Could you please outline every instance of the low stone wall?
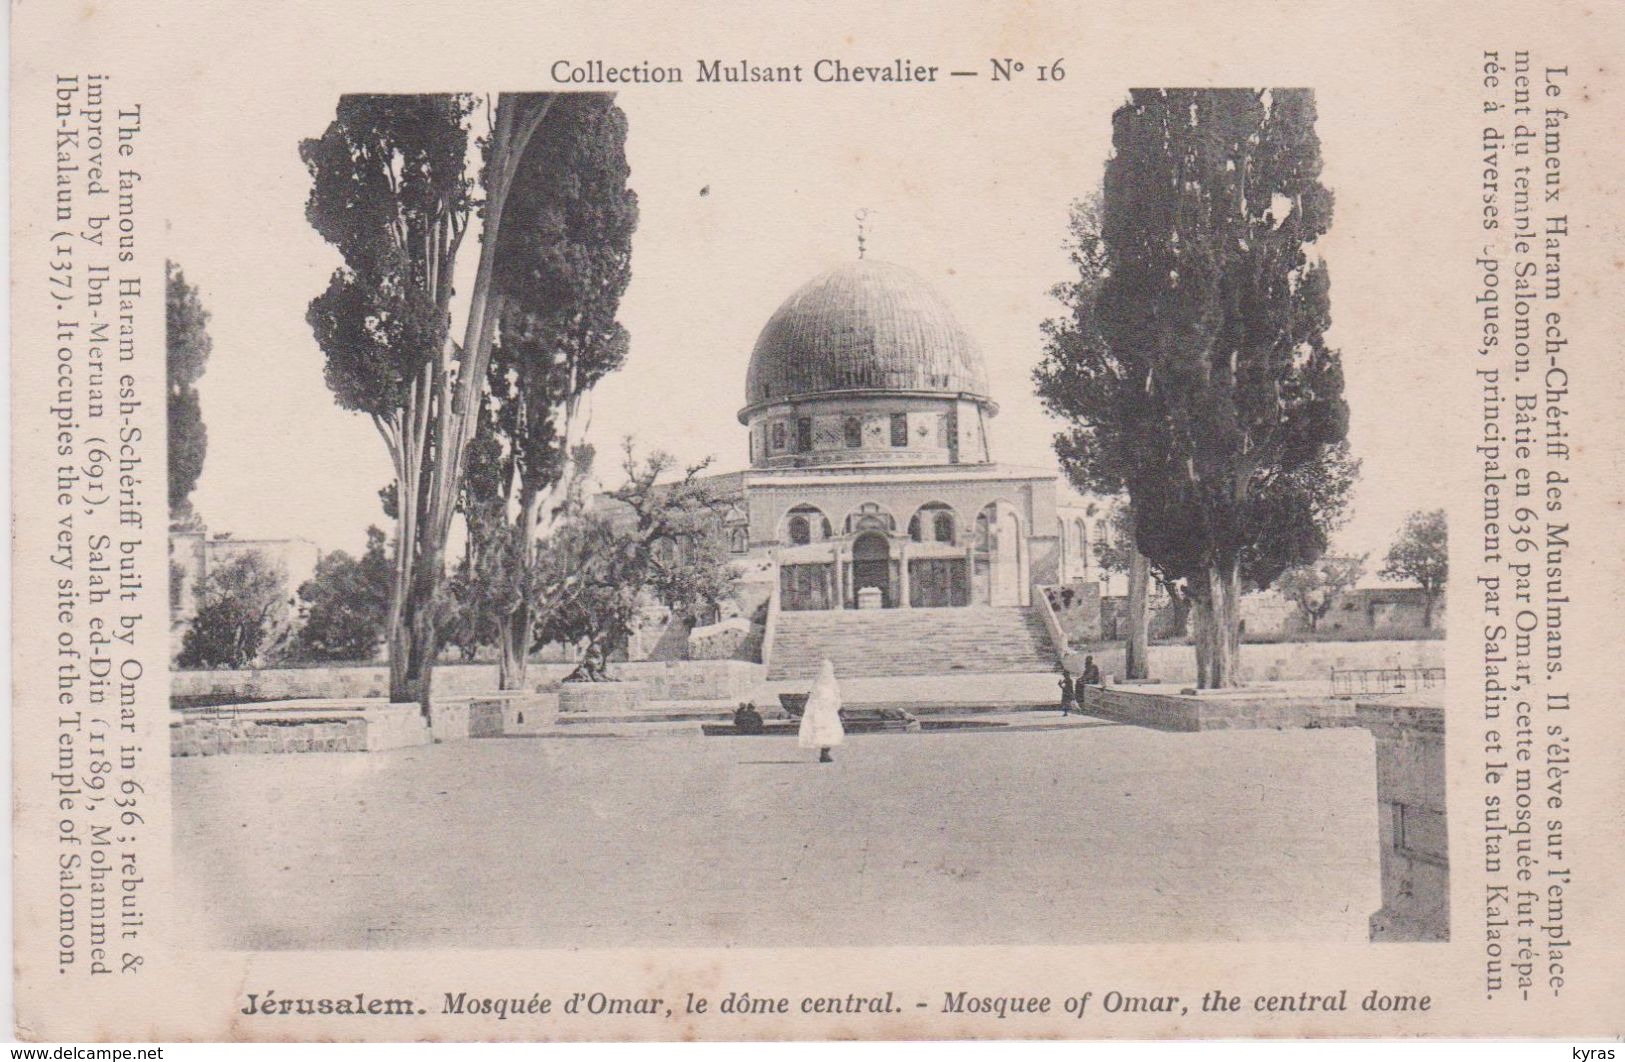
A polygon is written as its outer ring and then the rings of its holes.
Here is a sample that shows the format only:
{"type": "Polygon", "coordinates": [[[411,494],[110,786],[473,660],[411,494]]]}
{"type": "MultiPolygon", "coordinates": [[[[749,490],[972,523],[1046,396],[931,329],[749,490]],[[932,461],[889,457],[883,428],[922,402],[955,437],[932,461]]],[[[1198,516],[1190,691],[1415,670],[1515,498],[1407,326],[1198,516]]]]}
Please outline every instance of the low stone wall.
{"type": "Polygon", "coordinates": [[[1155,729],[1180,732],[1245,729],[1296,729],[1353,725],[1354,717],[1349,703],[1295,692],[1243,690],[1187,695],[1167,687],[1150,689],[1083,687],[1082,706],[1084,713],[1155,729]]]}
{"type": "MultiPolygon", "coordinates": [[[[180,702],[205,699],[243,703],[319,698],[332,699],[385,698],[389,695],[388,668],[384,664],[353,667],[280,668],[244,670],[178,670],[171,673],[171,699],[180,702]]],[[[497,685],[496,665],[437,665],[433,678],[433,695],[442,698],[462,697],[494,689],[497,685]]]]}
{"type": "Polygon", "coordinates": [[[469,736],[470,703],[466,701],[451,701],[437,700],[432,703],[430,711],[430,727],[433,741],[437,743],[467,740],[469,736]]]}
{"type": "Polygon", "coordinates": [[[739,701],[747,699],[750,693],[765,677],[765,667],[760,664],[737,660],[669,661],[630,662],[611,665],[608,670],[613,677],[643,683],[649,701],[739,701]]]}
{"type": "Polygon", "coordinates": [[[642,682],[622,680],[610,682],[574,682],[561,684],[558,695],[558,710],[560,714],[588,713],[611,714],[638,712],[643,710],[647,702],[647,690],[642,682]]]}
{"type": "Polygon", "coordinates": [[[559,692],[556,688],[535,693],[511,692],[491,694],[472,699],[468,702],[469,714],[468,737],[473,738],[492,738],[510,735],[527,735],[550,732],[556,724],[559,711],[559,692]]]}
{"type": "MultiPolygon", "coordinates": [[[[1443,667],[1445,663],[1445,641],[1395,641],[1244,643],[1241,648],[1241,677],[1243,681],[1326,681],[1329,687],[1331,670],[1392,668],[1443,667]]],[[[1152,645],[1148,655],[1150,676],[1159,683],[1193,684],[1196,680],[1195,651],[1191,645],[1152,645]]],[[[1125,672],[1121,644],[1092,654],[1103,675],[1120,676],[1125,672]]],[[[1068,665],[1081,669],[1082,653],[1068,654],[1068,665]]]]}
{"type": "Polygon", "coordinates": [[[182,757],[253,753],[323,752],[327,751],[358,752],[366,751],[366,722],[358,718],[317,721],[293,725],[280,725],[242,720],[193,720],[171,724],[171,756],[182,757]]]}
{"type": "Polygon", "coordinates": [[[178,757],[235,754],[277,754],[319,752],[369,752],[427,744],[431,736],[415,706],[382,706],[372,709],[336,707],[330,711],[320,708],[192,714],[172,713],[170,728],[170,753],[178,757]]]}
{"type": "Polygon", "coordinates": [[[483,700],[477,700],[469,702],[467,735],[470,739],[499,737],[505,734],[505,722],[504,705],[501,701],[483,700]]]}
{"type": "MultiPolygon", "coordinates": [[[[237,704],[314,699],[347,700],[388,697],[388,670],[383,665],[358,667],[294,668],[230,671],[176,671],[171,673],[171,699],[183,708],[189,703],[237,704]]],[[[738,660],[629,661],[610,665],[611,676],[644,683],[649,701],[743,700],[766,673],[762,664],[738,660]]],[[[498,681],[496,665],[437,665],[432,683],[436,700],[459,700],[496,692],[498,681]]],[[[527,677],[530,692],[555,691],[559,682],[574,669],[572,664],[531,664],[527,677]]]]}
{"type": "Polygon", "coordinates": [[[1372,731],[1375,739],[1381,875],[1383,906],[1370,917],[1371,940],[1393,942],[1442,941],[1449,940],[1449,869],[1445,799],[1444,713],[1440,707],[1360,702],[1355,709],[1358,723],[1372,731]]]}

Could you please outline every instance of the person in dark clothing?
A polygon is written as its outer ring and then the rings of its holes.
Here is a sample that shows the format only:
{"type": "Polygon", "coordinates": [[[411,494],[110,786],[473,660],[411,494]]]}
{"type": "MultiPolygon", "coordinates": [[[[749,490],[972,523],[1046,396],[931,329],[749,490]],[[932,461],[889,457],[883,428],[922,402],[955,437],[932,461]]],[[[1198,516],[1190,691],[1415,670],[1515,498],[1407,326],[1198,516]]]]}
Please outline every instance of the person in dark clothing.
{"type": "Polygon", "coordinates": [[[735,712],[734,723],[737,731],[743,734],[760,734],[764,732],[764,719],[753,703],[742,703],[735,712]]]}
{"type": "Polygon", "coordinates": [[[1076,693],[1073,678],[1063,665],[1059,681],[1060,695],[1060,707],[1063,715],[1069,714],[1071,710],[1077,707],[1076,693]]]}
{"type": "Polygon", "coordinates": [[[1086,656],[1083,673],[1080,680],[1081,684],[1089,686],[1099,686],[1103,683],[1101,673],[1092,656],[1086,656]]]}

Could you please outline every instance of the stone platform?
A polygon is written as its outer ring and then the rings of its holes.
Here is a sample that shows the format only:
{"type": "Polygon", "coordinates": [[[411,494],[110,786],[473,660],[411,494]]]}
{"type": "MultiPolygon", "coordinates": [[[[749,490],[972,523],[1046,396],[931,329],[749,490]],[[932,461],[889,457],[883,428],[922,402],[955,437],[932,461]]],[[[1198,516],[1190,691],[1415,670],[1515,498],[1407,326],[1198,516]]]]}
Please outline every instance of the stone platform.
{"type": "MultiPolygon", "coordinates": [[[[838,677],[843,704],[871,706],[904,706],[916,714],[947,710],[961,710],[1059,707],[1059,672],[1038,671],[1005,673],[954,673],[939,675],[838,677]]],[[[765,712],[769,706],[777,708],[780,693],[808,693],[813,682],[808,677],[764,682],[753,689],[749,697],[765,712]]]]}
{"type": "Polygon", "coordinates": [[[370,770],[341,755],[177,759],[174,774],[175,898],[189,946],[247,951],[474,948],[631,948],[900,947],[1295,942],[1367,948],[1367,916],[1381,904],[1372,737],[1364,730],[1232,731],[1194,737],[1100,724],[1012,733],[1008,728],[852,737],[824,764],[788,736],[707,739],[692,722],[648,738],[470,740],[384,753],[370,770]],[[475,867],[477,874],[402,874],[415,866],[475,867]]]}
{"type": "Polygon", "coordinates": [[[330,751],[339,752],[373,752],[430,744],[432,736],[415,704],[395,704],[364,699],[317,702],[273,702],[254,706],[252,710],[198,710],[170,713],[170,755],[179,757],[233,754],[277,754],[330,751]]]}
{"type": "Polygon", "coordinates": [[[1332,699],[1325,683],[1302,682],[1198,692],[1177,684],[1142,684],[1129,687],[1085,687],[1080,704],[1086,714],[1161,730],[1180,732],[1245,729],[1291,729],[1356,726],[1353,702],[1332,699]]]}
{"type": "MultiPolygon", "coordinates": [[[[745,697],[678,700],[655,696],[654,684],[637,681],[555,684],[525,691],[493,691],[436,700],[428,727],[414,705],[392,704],[381,698],[318,698],[182,710],[173,713],[172,754],[182,756],[261,752],[360,751],[506,737],[652,736],[669,732],[696,731],[704,724],[730,724],[739,700],[753,700],[770,721],[784,720],[778,697],[779,692],[806,692],[811,682],[799,679],[753,685],[745,697]]],[[[926,720],[928,730],[957,729],[976,717],[1009,716],[997,727],[1024,727],[1057,712],[1057,676],[1051,672],[855,678],[841,681],[843,700],[848,706],[871,709],[899,707],[926,720]]],[[[718,689],[704,685],[698,692],[716,694],[718,689]]]]}

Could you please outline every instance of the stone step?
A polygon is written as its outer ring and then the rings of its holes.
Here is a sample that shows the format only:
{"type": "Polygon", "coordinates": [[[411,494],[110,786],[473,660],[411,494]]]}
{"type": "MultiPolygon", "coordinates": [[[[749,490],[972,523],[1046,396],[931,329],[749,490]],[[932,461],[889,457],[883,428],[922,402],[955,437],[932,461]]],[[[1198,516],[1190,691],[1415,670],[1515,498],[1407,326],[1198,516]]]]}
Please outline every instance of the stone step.
{"type": "Polygon", "coordinates": [[[1059,663],[1040,615],[1032,608],[973,607],[967,608],[863,610],[780,613],[767,677],[771,680],[812,678],[826,657],[836,665],[838,675],[856,677],[946,674],[957,672],[1003,673],[1052,671],[1059,663]]]}

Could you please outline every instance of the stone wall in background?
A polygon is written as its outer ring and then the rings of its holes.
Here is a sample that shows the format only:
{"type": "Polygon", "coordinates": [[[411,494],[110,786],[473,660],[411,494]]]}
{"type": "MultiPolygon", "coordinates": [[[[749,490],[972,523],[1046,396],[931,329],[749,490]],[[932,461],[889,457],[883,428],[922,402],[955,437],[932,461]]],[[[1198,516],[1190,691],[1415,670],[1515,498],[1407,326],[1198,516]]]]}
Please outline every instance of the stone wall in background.
{"type": "Polygon", "coordinates": [[[641,712],[645,709],[648,699],[647,687],[643,682],[622,680],[613,682],[577,682],[565,683],[560,686],[558,698],[558,710],[561,714],[582,713],[613,714],[641,712]]]}
{"type": "MultiPolygon", "coordinates": [[[[388,668],[381,666],[297,668],[226,671],[176,671],[171,674],[171,697],[176,706],[314,699],[338,700],[387,697],[388,668]]],[[[610,676],[644,683],[649,701],[744,700],[763,675],[763,665],[739,660],[648,661],[610,664],[610,676]]],[[[497,691],[497,666],[490,664],[437,666],[433,675],[435,698],[455,701],[497,691]]],[[[574,668],[571,664],[532,664],[527,673],[529,692],[556,692],[559,682],[574,668]]]]}
{"type": "MultiPolygon", "coordinates": [[[[380,698],[388,696],[388,667],[381,664],[349,667],[278,668],[239,670],[178,670],[171,673],[171,699],[181,706],[206,699],[218,703],[268,701],[319,698],[337,699],[380,698]]],[[[432,684],[436,697],[461,697],[496,688],[496,665],[479,664],[471,665],[449,664],[436,666],[432,684]]]]}
{"type": "MultiPolygon", "coordinates": [[[[1433,667],[1445,666],[1445,641],[1400,641],[1244,643],[1241,648],[1242,681],[1327,681],[1329,690],[1330,670],[1433,667]]],[[[1195,683],[1195,651],[1191,645],[1152,645],[1149,651],[1150,678],[1162,683],[1195,683]]],[[[1123,674],[1123,653],[1120,645],[1092,654],[1103,675],[1115,676],[1123,674]]]]}
{"type": "MultiPolygon", "coordinates": [[[[1179,616],[1167,594],[1156,592],[1156,584],[1152,585],[1153,592],[1147,601],[1149,633],[1153,640],[1184,638],[1187,632],[1188,619],[1182,624],[1178,622],[1179,616]]],[[[1126,634],[1127,598],[1121,595],[1101,598],[1100,640],[1111,641],[1121,639],[1126,634]]]]}
{"type": "Polygon", "coordinates": [[[1099,640],[1102,636],[1102,607],[1099,583],[1091,580],[1078,580],[1073,582],[1043,589],[1055,618],[1070,645],[1085,645],[1099,640]]]}
{"type": "Polygon", "coordinates": [[[646,686],[648,701],[739,701],[747,699],[751,691],[765,677],[765,667],[760,664],[737,660],[690,660],[686,661],[655,661],[612,664],[607,670],[612,677],[640,682],[646,686]]]}

